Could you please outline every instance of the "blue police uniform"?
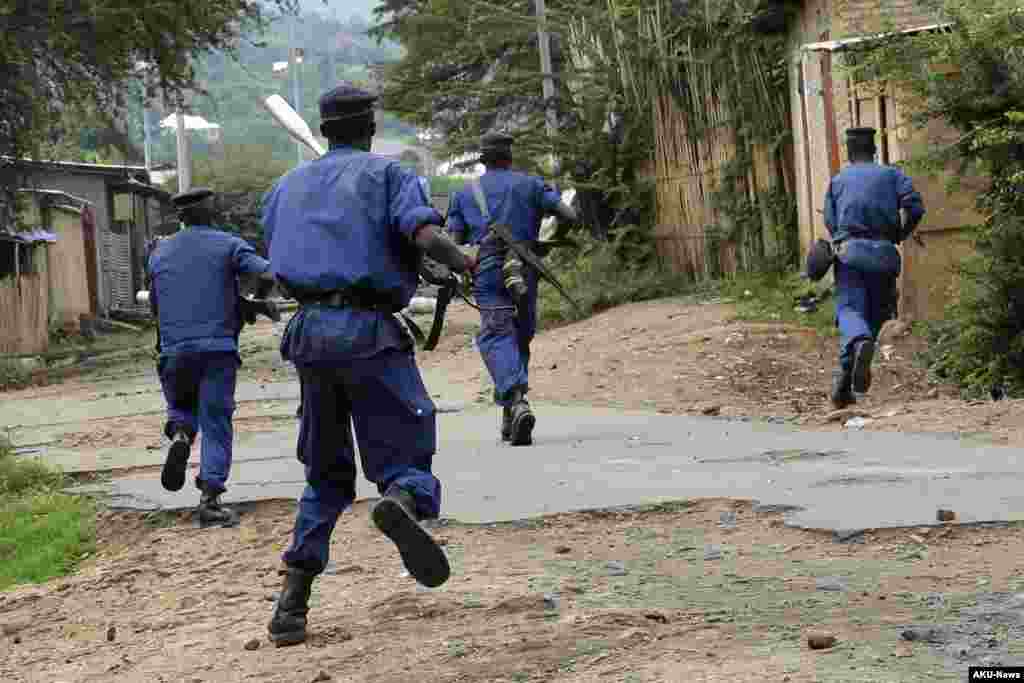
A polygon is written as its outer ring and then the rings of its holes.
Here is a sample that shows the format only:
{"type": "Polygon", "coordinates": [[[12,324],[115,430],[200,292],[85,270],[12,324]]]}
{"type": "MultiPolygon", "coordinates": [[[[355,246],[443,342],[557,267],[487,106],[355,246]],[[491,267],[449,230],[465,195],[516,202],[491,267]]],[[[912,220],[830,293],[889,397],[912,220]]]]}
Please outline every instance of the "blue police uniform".
{"type": "Polygon", "coordinates": [[[184,431],[191,442],[198,431],[202,432],[201,463],[197,485],[213,494],[224,492],[232,461],[232,420],[237,369],[240,364],[237,339],[241,326],[238,302],[238,276],[242,274],[263,274],[270,265],[244,240],[207,225],[193,225],[157,245],[149,259],[148,272],[159,321],[160,351],[158,370],[168,409],[168,418],[165,431],[169,439],[178,431],[184,431]]]}
{"type": "MultiPolygon", "coordinates": [[[[474,295],[481,310],[481,329],[476,340],[482,357],[495,385],[495,403],[508,407],[514,391],[527,391],[529,375],[530,344],[536,332],[537,312],[538,274],[531,267],[523,270],[528,292],[518,310],[505,286],[502,270],[504,254],[493,240],[487,239],[490,231],[469,187],[455,194],[448,213],[447,225],[456,240],[480,246],[478,267],[474,277],[474,295]]],[[[539,238],[541,222],[545,215],[556,210],[561,200],[559,193],[540,178],[511,170],[489,169],[479,179],[493,222],[508,226],[516,240],[535,243],[539,238]]]]}
{"type": "MultiPolygon", "coordinates": [[[[838,255],[834,267],[837,296],[836,320],[840,335],[840,370],[848,378],[853,370],[855,350],[862,341],[876,341],[884,323],[895,314],[896,282],[899,272],[899,256],[893,245],[907,238],[925,213],[921,197],[914,188],[911,179],[898,168],[871,163],[852,163],[831,180],[825,199],[825,224],[830,233],[838,255]],[[904,227],[900,214],[901,209],[908,211],[910,224],[904,227]]],[[[874,129],[850,129],[850,138],[874,136],[874,129]]]]}
{"type": "Polygon", "coordinates": [[[414,360],[414,341],[393,313],[406,307],[416,291],[421,255],[412,238],[423,224],[440,225],[444,220],[429,204],[419,179],[388,158],[347,147],[335,147],[319,159],[301,165],[282,178],[263,199],[262,219],[275,278],[304,304],[288,324],[281,345],[282,357],[296,365],[304,393],[297,451],[304,464],[307,484],[300,500],[293,541],[282,558],[288,566],[319,574],[328,562],[330,538],[339,516],[355,499],[355,451],[350,425],[352,421],[364,475],[384,494],[397,489],[411,495],[419,518],[437,518],[441,502],[441,484],[431,471],[436,445],[436,411],[414,360]],[[332,292],[343,292],[349,303],[342,305],[314,303],[332,292]]]}

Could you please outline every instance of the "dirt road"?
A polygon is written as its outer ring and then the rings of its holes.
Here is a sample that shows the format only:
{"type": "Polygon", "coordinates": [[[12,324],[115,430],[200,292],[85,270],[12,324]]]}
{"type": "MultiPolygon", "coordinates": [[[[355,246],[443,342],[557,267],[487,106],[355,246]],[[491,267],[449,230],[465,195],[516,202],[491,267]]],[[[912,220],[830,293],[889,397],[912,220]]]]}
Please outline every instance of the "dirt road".
{"type": "MultiPolygon", "coordinates": [[[[248,508],[238,529],[199,531],[187,515],[172,517],[101,513],[97,554],[74,577],[0,594],[0,680],[61,682],[214,681],[556,681],[560,682],[763,681],[962,681],[968,662],[1018,662],[1024,657],[1020,558],[1024,539],[1017,528],[968,529],[950,525],[869,534],[844,541],[783,527],[779,513],[732,501],[707,500],[642,510],[564,515],[524,523],[477,527],[446,523],[433,528],[452,560],[453,578],[436,592],[420,589],[406,576],[392,547],[368,527],[364,503],[341,519],[332,549],[334,563],[314,593],[311,640],[304,646],[275,650],[265,639],[282,551],[295,513],[293,503],[270,503],[248,508]],[[837,639],[829,649],[811,650],[807,634],[820,631],[837,639]]],[[[830,421],[825,393],[835,344],[796,327],[731,323],[729,307],[678,300],[627,306],[539,336],[534,348],[533,396],[542,400],[781,420],[820,429],[843,429],[843,422],[830,421]]],[[[931,387],[911,361],[919,341],[907,335],[884,339],[874,391],[863,407],[867,429],[967,432],[1010,443],[1024,443],[1022,402],[965,405],[945,387],[931,387]]],[[[471,343],[476,320],[471,310],[455,308],[441,348],[419,359],[488,399],[489,385],[471,343]]],[[[7,401],[54,392],[87,398],[150,371],[145,361],[7,395],[7,401]]],[[[269,324],[245,331],[243,379],[269,382],[292,376],[277,355],[269,324]]],[[[103,431],[103,440],[131,441],[133,431],[125,424],[103,431]]],[[[157,419],[134,425],[150,440],[157,419]]],[[[75,431],[65,440],[88,445],[90,434],[75,431]]]]}

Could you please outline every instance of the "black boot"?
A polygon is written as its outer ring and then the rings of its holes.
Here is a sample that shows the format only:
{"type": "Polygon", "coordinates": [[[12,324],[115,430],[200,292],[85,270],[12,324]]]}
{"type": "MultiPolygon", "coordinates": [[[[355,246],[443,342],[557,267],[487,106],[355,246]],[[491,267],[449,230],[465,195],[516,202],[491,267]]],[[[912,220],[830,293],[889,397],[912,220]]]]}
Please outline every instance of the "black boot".
{"type": "Polygon", "coordinates": [[[197,482],[201,491],[201,497],[198,509],[199,522],[202,527],[216,526],[229,527],[237,526],[239,522],[239,516],[237,512],[221,504],[220,499],[221,492],[213,492],[207,489],[202,482],[197,482]]]}
{"type": "Polygon", "coordinates": [[[188,461],[190,457],[191,439],[184,431],[178,430],[174,434],[161,474],[161,484],[167,491],[176,491],[181,490],[185,483],[188,461]]]}
{"type": "Polygon", "coordinates": [[[447,581],[450,575],[450,567],[446,556],[441,548],[427,531],[420,526],[413,496],[400,488],[393,487],[372,507],[371,516],[373,522],[379,530],[395,543],[400,553],[404,565],[411,575],[421,584],[432,588],[440,586],[447,581]]]}
{"type": "Polygon", "coordinates": [[[503,442],[511,441],[512,435],[512,411],[511,406],[503,406],[502,410],[501,433],[501,438],[503,442]]]}
{"type": "Polygon", "coordinates": [[[283,586],[268,627],[269,639],[278,647],[293,645],[304,642],[307,635],[306,631],[308,608],[312,584],[316,576],[314,573],[296,568],[290,567],[286,570],[283,586]]]}
{"type": "Polygon", "coordinates": [[[525,392],[517,391],[512,395],[512,403],[510,407],[511,419],[511,446],[527,446],[532,444],[532,432],[536,423],[536,419],[530,408],[525,396],[525,392]]]}
{"type": "Polygon", "coordinates": [[[831,395],[831,399],[833,406],[837,409],[841,409],[853,404],[856,402],[851,387],[852,380],[849,372],[842,370],[837,370],[833,372],[833,379],[831,395]]]}
{"type": "Polygon", "coordinates": [[[854,355],[852,375],[852,390],[859,394],[867,393],[870,388],[871,382],[871,368],[875,346],[873,340],[865,340],[856,344],[854,348],[854,355]]]}

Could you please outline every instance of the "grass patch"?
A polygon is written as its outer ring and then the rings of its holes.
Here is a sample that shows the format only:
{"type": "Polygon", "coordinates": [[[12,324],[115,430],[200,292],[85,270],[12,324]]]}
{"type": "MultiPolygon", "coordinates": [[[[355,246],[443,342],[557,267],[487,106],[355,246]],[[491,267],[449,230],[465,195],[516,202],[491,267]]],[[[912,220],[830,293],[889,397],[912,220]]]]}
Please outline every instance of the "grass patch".
{"type": "Polygon", "coordinates": [[[36,460],[16,457],[9,443],[0,437],[0,591],[16,584],[41,582],[70,573],[93,550],[95,536],[93,503],[87,498],[67,495],[60,492],[65,480],[62,473],[36,460]]]}
{"type": "Polygon", "coordinates": [[[736,319],[754,322],[778,322],[815,328],[822,336],[835,336],[837,332],[834,321],[834,291],[828,279],[814,284],[795,273],[779,274],[770,273],[766,274],[745,274],[718,284],[721,295],[734,299],[737,312],[736,319]],[[796,310],[801,299],[810,296],[817,297],[817,309],[809,314],[796,310]]]}

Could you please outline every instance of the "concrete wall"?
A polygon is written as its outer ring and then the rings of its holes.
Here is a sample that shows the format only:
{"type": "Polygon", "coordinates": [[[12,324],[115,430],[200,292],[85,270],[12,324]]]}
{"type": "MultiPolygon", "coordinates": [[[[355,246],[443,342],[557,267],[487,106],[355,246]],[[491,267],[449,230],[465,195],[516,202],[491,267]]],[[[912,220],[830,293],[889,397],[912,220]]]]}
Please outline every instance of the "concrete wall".
{"type": "Polygon", "coordinates": [[[106,312],[109,307],[109,286],[103,269],[102,236],[108,229],[110,222],[110,203],[107,188],[108,179],[102,176],[56,170],[34,171],[30,177],[30,186],[34,188],[60,190],[91,202],[97,228],[95,258],[100,271],[97,275],[97,293],[100,312],[106,312]]]}

